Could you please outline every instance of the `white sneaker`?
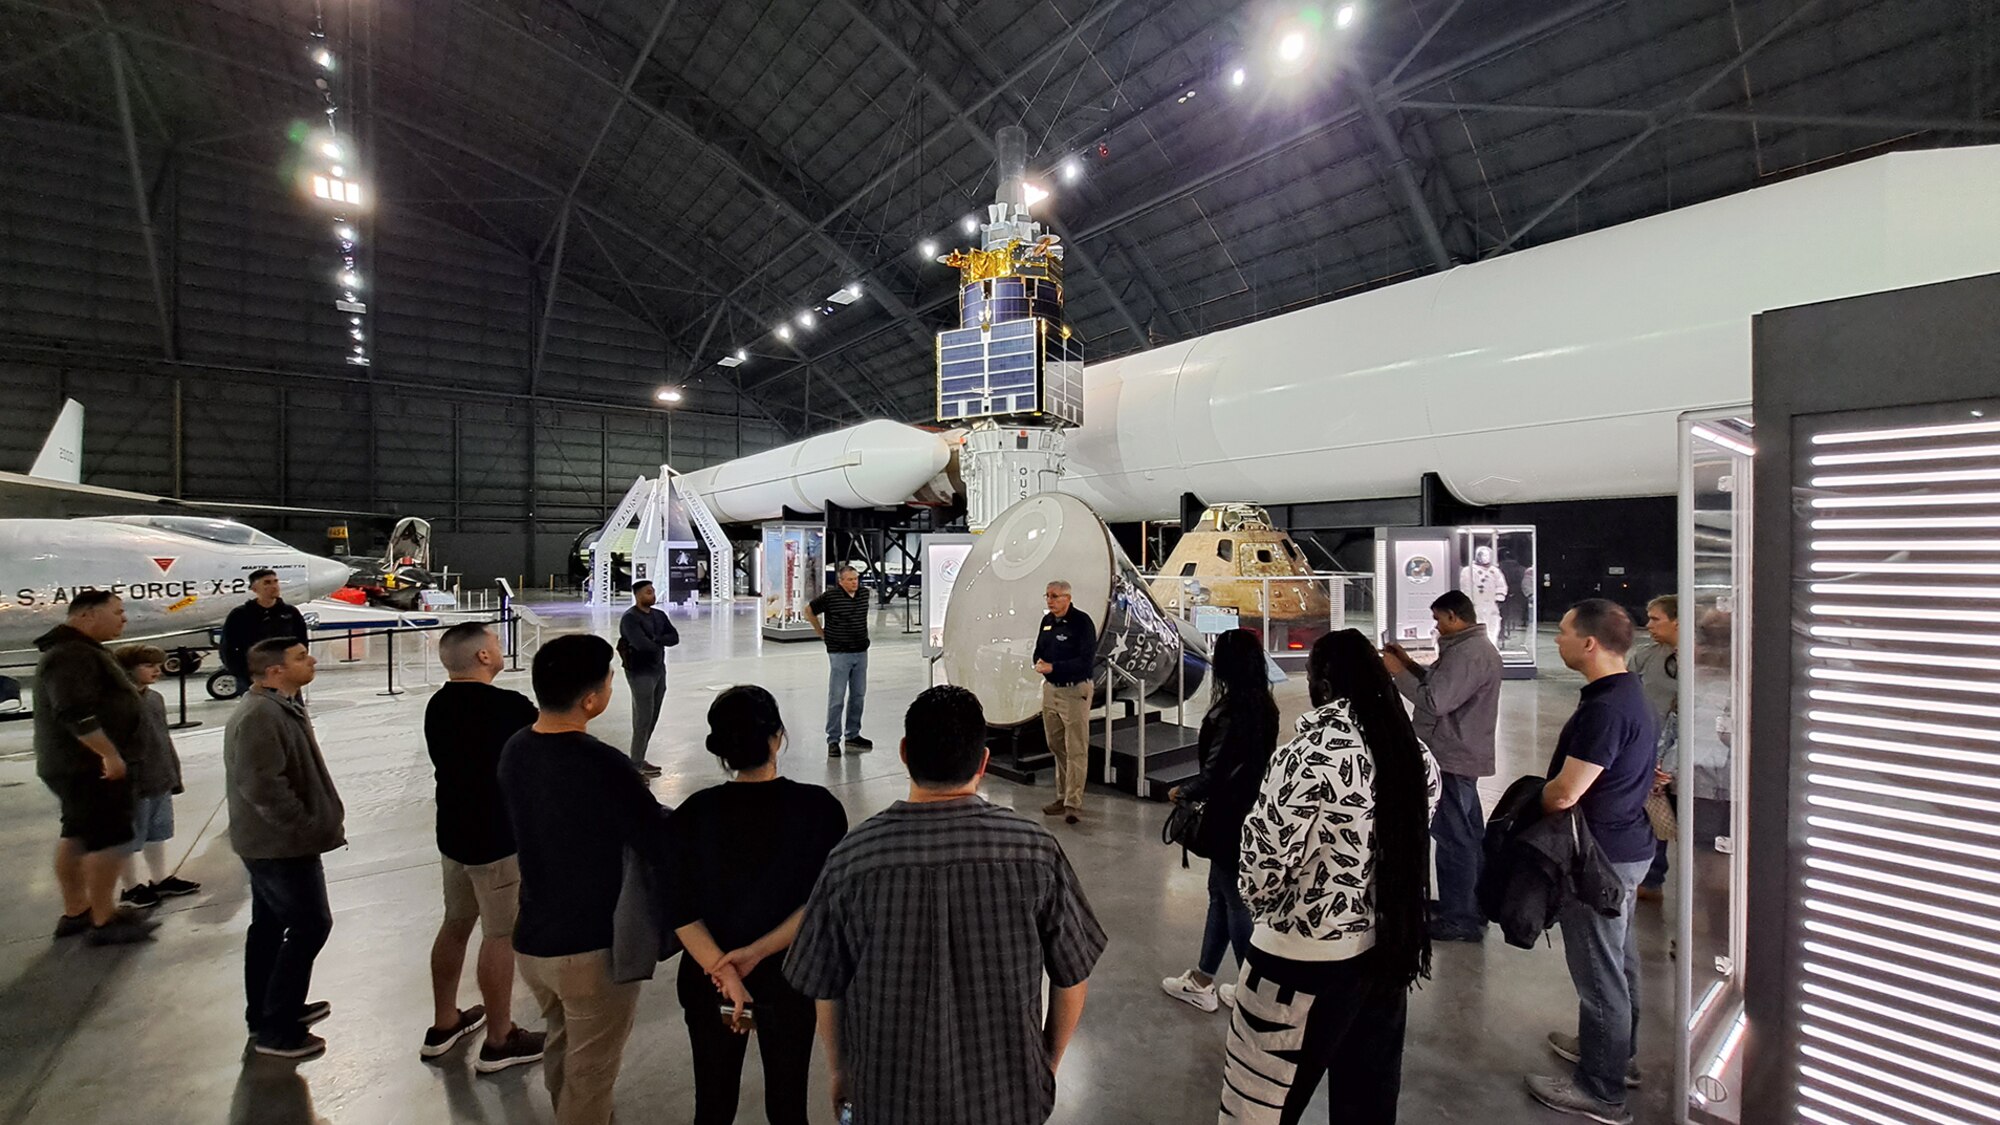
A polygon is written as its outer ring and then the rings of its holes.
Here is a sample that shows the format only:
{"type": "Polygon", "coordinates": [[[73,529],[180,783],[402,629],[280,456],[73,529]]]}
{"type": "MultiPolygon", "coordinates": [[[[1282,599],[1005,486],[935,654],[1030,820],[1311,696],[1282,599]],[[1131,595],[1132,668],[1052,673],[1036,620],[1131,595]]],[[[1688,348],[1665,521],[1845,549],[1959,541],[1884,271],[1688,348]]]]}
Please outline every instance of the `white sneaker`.
{"type": "Polygon", "coordinates": [[[1204,1012],[1213,1012],[1218,1008],[1217,991],[1215,985],[1201,986],[1194,982],[1192,971],[1185,971],[1182,975],[1163,979],[1160,986],[1167,994],[1204,1012]]]}
{"type": "Polygon", "coordinates": [[[1218,999],[1223,1006],[1234,1009],[1236,1005],[1237,985],[1233,983],[1227,983],[1217,986],[1218,999]]]}

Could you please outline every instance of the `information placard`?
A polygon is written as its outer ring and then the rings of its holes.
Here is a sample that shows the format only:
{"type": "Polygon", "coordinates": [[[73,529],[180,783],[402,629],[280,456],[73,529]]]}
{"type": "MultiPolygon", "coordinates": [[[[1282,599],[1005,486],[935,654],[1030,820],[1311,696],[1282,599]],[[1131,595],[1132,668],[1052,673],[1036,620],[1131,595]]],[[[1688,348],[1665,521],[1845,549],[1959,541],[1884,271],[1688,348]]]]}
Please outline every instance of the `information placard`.
{"type": "Polygon", "coordinates": [[[923,536],[920,551],[921,591],[920,604],[924,654],[928,659],[941,655],[945,619],[951,595],[963,564],[973,547],[976,537],[972,535],[941,533],[923,536]]]}

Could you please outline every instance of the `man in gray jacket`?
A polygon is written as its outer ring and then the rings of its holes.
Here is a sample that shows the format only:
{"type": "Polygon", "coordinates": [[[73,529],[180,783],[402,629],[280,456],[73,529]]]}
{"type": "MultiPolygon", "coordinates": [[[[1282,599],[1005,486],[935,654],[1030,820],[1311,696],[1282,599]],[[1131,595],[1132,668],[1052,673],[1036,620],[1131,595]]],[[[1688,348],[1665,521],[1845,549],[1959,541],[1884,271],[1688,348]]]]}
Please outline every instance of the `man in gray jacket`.
{"type": "Polygon", "coordinates": [[[247,650],[247,668],[254,684],[224,730],[224,753],[231,842],[248,871],[253,903],[245,956],[246,1016],[256,1053],[296,1061],[324,1054],[325,1042],[307,1029],[331,1012],[328,1003],[305,1001],[314,961],[329,936],[332,923],[321,855],[344,845],[344,809],[322,755],[299,691],[315,678],[315,662],[307,646],[288,636],[260,641],[247,650]]]}
{"type": "Polygon", "coordinates": [[[1426,669],[1393,643],[1384,649],[1384,661],[1403,696],[1413,704],[1415,731],[1437,759],[1443,790],[1432,821],[1437,873],[1437,904],[1430,926],[1433,941],[1481,941],[1486,923],[1476,901],[1476,888],[1483,864],[1484,817],[1476,787],[1478,779],[1495,773],[1495,742],[1503,662],[1486,629],[1478,622],[1472,601],[1461,591],[1448,591],[1430,605],[1439,638],[1437,660],[1426,669]]]}

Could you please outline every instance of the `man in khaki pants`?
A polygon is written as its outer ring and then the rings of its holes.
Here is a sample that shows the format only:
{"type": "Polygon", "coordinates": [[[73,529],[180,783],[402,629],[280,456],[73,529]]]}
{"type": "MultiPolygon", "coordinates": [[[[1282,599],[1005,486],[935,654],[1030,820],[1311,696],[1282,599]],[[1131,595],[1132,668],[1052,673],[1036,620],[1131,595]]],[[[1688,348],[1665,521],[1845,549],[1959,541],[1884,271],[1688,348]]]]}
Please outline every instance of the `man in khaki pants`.
{"type": "Polygon", "coordinates": [[[1079,823],[1088,767],[1088,715],[1091,705],[1097,629],[1088,615],[1073,607],[1070,583],[1059,580],[1048,583],[1046,594],[1047,612],[1042,620],[1033,656],[1035,671],[1045,678],[1042,715],[1047,744],[1055,760],[1057,798],[1042,810],[1046,816],[1062,815],[1068,824],[1079,823]]]}
{"type": "Polygon", "coordinates": [[[539,710],[535,723],[510,737],[501,754],[497,777],[515,837],[521,879],[513,938],[520,975],[535,996],[547,1023],[544,1074],[558,1125],[609,1125],[624,1046],[634,1024],[640,984],[613,980],[611,957],[615,914],[628,849],[656,867],[665,861],[667,812],[652,795],[631,757],[586,733],[589,722],[603,713],[613,696],[612,645],[591,634],[567,634],[547,641],[534,657],[531,680],[539,710]]]}

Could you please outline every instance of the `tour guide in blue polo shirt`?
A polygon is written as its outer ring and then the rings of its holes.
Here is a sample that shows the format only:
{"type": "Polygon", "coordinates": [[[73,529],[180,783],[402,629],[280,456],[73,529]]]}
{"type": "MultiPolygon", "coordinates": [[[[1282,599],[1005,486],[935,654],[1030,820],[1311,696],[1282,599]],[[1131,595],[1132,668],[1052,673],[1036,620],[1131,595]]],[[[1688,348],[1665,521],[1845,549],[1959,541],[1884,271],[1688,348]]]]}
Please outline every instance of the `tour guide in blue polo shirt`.
{"type": "Polygon", "coordinates": [[[1638,948],[1632,923],[1637,889],[1655,854],[1654,836],[1644,809],[1655,775],[1656,722],[1638,677],[1627,670],[1626,655],[1633,641],[1633,620],[1622,607],[1605,599],[1588,599],[1571,608],[1561,621],[1556,645],[1565,664],[1586,677],[1578,707],[1561,732],[1544,791],[1543,808],[1551,814],[1575,807],[1623,886],[1622,910],[1610,919],[1573,898],[1564,901],[1559,916],[1568,966],[1580,999],[1577,1034],[1551,1033],[1547,1042],[1554,1053],[1576,1065],[1568,1077],[1530,1075],[1526,1081],[1531,1095],[1553,1109],[1616,1125],[1634,1120],[1625,1105],[1627,1085],[1637,1085],[1636,1038],[1640,1012],[1638,948]]]}
{"type": "Polygon", "coordinates": [[[1059,580],[1048,583],[1045,595],[1048,611],[1042,620],[1033,654],[1034,670],[1045,678],[1042,715],[1047,745],[1055,760],[1057,798],[1042,810],[1048,816],[1062,815],[1072,825],[1079,823],[1088,765],[1088,717],[1091,704],[1097,629],[1089,616],[1073,606],[1070,583],[1059,580]]]}

